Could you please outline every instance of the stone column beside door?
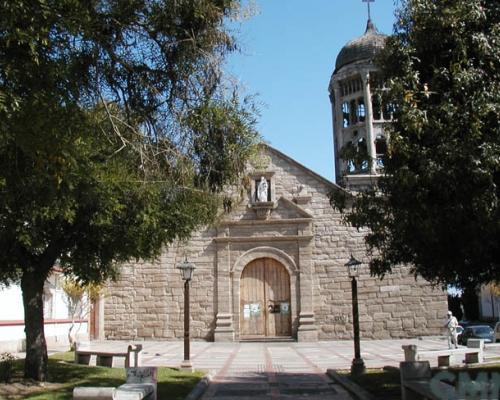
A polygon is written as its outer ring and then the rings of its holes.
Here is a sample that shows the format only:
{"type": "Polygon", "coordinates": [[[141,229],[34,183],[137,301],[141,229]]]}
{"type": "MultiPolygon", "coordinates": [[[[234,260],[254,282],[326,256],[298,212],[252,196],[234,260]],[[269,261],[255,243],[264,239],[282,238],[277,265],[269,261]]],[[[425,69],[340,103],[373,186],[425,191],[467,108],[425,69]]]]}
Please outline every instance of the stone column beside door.
{"type": "MultiPolygon", "coordinates": [[[[312,256],[312,240],[303,240],[299,242],[299,260],[300,274],[299,278],[300,296],[300,301],[299,324],[297,335],[297,340],[300,342],[307,342],[318,341],[318,332],[317,327],[315,324],[315,318],[313,309],[313,293],[312,270],[313,265],[312,256]]],[[[310,227],[307,227],[305,232],[302,233],[305,235],[310,235],[310,227]]]]}
{"type": "MultiPolygon", "coordinates": [[[[217,242],[216,273],[217,309],[214,336],[214,341],[220,342],[235,341],[233,323],[233,314],[231,308],[231,294],[230,259],[230,242],[217,242]]],[[[225,236],[225,230],[221,236],[225,236]]]]}

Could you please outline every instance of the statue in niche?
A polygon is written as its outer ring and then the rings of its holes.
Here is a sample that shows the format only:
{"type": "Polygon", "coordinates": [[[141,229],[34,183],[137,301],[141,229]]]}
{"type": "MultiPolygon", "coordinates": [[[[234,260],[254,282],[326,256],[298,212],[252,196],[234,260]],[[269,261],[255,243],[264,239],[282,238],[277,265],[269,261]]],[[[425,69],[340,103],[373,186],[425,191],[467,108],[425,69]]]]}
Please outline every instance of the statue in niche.
{"type": "Polygon", "coordinates": [[[267,181],[265,177],[261,177],[260,181],[257,188],[257,198],[258,202],[267,202],[268,200],[268,185],[267,181]]]}

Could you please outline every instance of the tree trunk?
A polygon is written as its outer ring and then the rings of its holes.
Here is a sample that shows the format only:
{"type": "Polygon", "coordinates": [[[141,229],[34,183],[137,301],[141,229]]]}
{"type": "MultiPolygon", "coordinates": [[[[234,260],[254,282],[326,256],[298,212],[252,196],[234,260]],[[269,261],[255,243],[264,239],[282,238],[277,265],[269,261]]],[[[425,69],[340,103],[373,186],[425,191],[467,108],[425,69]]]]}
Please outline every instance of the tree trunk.
{"type": "Polygon", "coordinates": [[[21,280],[21,286],[23,299],[25,323],[26,343],[26,355],[24,373],[25,378],[30,378],[39,381],[45,381],[47,377],[47,368],[48,362],[47,349],[44,331],[43,300],[43,288],[46,277],[46,274],[25,270],[21,280]]]}
{"type": "Polygon", "coordinates": [[[73,332],[73,330],[75,326],[74,318],[72,318],[72,320],[70,328],[68,330],[68,336],[69,350],[71,351],[75,350],[75,344],[76,340],[75,339],[75,335],[73,332]]]}

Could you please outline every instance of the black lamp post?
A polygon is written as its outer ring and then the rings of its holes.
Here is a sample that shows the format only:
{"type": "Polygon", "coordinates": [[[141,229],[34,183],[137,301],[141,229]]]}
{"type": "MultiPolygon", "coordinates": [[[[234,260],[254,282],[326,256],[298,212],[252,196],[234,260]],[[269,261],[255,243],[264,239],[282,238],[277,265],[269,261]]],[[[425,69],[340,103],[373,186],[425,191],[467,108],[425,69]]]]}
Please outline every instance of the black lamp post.
{"type": "Polygon", "coordinates": [[[192,371],[193,369],[190,359],[190,348],[189,317],[189,307],[190,301],[189,296],[189,284],[193,273],[195,269],[194,264],[190,263],[186,257],[184,261],[180,263],[177,267],[180,271],[183,279],[185,281],[184,286],[184,359],[180,366],[182,370],[188,370],[192,371]]]}
{"type": "Polygon", "coordinates": [[[358,375],[365,372],[365,365],[360,353],[360,340],[359,317],[358,305],[357,286],[357,282],[356,278],[359,274],[359,267],[362,263],[351,255],[350,260],[345,265],[348,269],[350,279],[351,277],[352,301],[353,327],[354,335],[354,359],[352,360],[351,371],[351,375],[358,375]]]}

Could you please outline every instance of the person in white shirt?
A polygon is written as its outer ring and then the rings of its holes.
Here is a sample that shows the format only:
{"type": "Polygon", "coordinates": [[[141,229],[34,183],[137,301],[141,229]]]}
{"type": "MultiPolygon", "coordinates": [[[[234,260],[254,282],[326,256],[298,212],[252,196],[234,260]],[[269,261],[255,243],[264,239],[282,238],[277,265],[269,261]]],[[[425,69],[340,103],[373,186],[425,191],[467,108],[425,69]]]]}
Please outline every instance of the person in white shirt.
{"type": "Polygon", "coordinates": [[[447,330],[448,347],[451,349],[453,344],[455,348],[458,348],[458,341],[457,343],[458,337],[457,328],[459,324],[458,323],[457,319],[453,316],[451,311],[447,311],[447,318],[446,322],[444,326],[447,330]]]}

